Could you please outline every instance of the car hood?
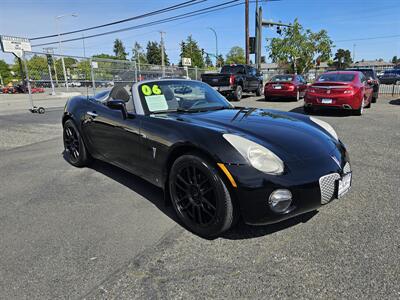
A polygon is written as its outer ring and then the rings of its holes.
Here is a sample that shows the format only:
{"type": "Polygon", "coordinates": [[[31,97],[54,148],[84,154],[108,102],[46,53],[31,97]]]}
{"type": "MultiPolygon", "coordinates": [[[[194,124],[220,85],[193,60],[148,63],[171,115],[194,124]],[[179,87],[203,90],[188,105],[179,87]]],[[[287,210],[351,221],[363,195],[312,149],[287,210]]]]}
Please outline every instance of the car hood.
{"type": "Polygon", "coordinates": [[[328,134],[320,127],[311,121],[309,117],[300,114],[284,112],[274,110],[256,109],[226,109],[222,110],[193,113],[174,114],[175,116],[170,115],[170,117],[179,118],[179,121],[189,122],[196,126],[200,126],[226,133],[237,134],[260,144],[266,147],[286,161],[304,159],[316,158],[329,155],[337,148],[337,141],[328,134]]]}

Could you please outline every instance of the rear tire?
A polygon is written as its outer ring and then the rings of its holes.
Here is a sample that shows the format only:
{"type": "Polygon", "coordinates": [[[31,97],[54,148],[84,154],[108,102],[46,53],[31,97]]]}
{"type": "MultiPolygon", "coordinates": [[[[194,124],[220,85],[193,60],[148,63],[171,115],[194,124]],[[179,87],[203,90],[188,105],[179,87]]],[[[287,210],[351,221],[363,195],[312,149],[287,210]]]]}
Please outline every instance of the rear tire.
{"type": "Polygon", "coordinates": [[[353,111],[354,115],[359,116],[361,116],[363,114],[364,110],[364,103],[365,100],[364,97],[361,103],[360,108],[353,111]]]}
{"type": "Polygon", "coordinates": [[[200,236],[208,238],[216,237],[231,227],[234,223],[235,216],[233,203],[228,189],[215,166],[205,158],[200,155],[194,153],[183,155],[176,160],[171,168],[169,176],[169,188],[171,201],[176,212],[179,218],[189,230],[200,236]]]}
{"type": "Polygon", "coordinates": [[[64,124],[63,129],[63,133],[64,149],[65,157],[68,162],[74,166],[79,167],[87,166],[92,160],[91,156],[89,154],[82,138],[79,131],[74,123],[72,119],[68,119],[64,124]]]}
{"type": "Polygon", "coordinates": [[[240,101],[242,97],[243,91],[242,86],[238,85],[235,90],[234,94],[233,95],[234,100],[236,101],[240,101]]]}
{"type": "Polygon", "coordinates": [[[256,91],[256,96],[261,96],[263,93],[262,89],[263,89],[262,83],[261,85],[260,83],[256,91]]]}

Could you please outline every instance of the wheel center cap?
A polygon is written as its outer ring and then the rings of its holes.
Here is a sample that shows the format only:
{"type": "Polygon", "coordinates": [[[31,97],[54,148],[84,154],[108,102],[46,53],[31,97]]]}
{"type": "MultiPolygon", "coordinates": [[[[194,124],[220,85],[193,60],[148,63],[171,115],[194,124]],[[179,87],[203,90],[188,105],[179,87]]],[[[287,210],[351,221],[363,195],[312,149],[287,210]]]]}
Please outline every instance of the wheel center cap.
{"type": "Polygon", "coordinates": [[[201,194],[200,189],[195,185],[191,185],[189,189],[190,198],[191,198],[194,204],[200,204],[201,194]]]}

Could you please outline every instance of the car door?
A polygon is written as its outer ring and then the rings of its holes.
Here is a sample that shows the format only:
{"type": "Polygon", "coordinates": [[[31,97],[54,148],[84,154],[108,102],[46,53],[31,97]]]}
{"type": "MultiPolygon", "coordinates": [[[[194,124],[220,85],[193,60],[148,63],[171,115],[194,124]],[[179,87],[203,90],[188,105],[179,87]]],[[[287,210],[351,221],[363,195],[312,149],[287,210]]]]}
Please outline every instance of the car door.
{"type": "Polygon", "coordinates": [[[366,104],[370,102],[371,101],[372,93],[373,88],[372,87],[370,84],[368,84],[367,80],[364,74],[360,73],[360,80],[364,90],[364,97],[366,100],[366,104]]]}
{"type": "Polygon", "coordinates": [[[91,146],[90,148],[102,159],[107,161],[140,176],[141,172],[139,165],[140,153],[142,150],[142,142],[140,132],[140,125],[142,116],[131,113],[125,120],[120,110],[111,109],[105,104],[97,102],[85,113],[84,120],[83,130],[91,146]]]}

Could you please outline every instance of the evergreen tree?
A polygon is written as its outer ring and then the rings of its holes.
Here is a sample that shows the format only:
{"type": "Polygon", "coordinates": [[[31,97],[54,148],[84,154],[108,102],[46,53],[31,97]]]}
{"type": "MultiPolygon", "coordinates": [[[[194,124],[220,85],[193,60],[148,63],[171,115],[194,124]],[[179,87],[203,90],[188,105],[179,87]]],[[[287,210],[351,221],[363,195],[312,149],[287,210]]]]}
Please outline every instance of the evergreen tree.
{"type": "Polygon", "coordinates": [[[202,50],[199,47],[197,41],[194,40],[190,34],[186,40],[187,41],[182,41],[180,45],[181,47],[181,51],[180,55],[181,59],[179,65],[182,66],[182,58],[191,58],[192,66],[193,67],[195,67],[204,68],[205,64],[204,62],[202,50]]]}
{"type": "MultiPolygon", "coordinates": [[[[147,62],[150,64],[161,65],[161,45],[157,42],[153,41],[149,41],[146,48],[147,52],[146,53],[147,62]]],[[[164,53],[165,65],[169,65],[169,59],[164,49],[164,53]]]]}
{"type": "Polygon", "coordinates": [[[213,67],[213,64],[211,59],[209,55],[207,53],[205,61],[205,65],[208,67],[213,67]]]}
{"type": "Polygon", "coordinates": [[[116,39],[114,42],[113,52],[114,52],[116,59],[122,60],[126,60],[127,58],[128,53],[126,52],[125,47],[120,39],[116,39]]]}
{"type": "Polygon", "coordinates": [[[224,59],[222,54],[220,54],[217,56],[216,65],[218,67],[223,66],[225,63],[224,59]]]}
{"type": "Polygon", "coordinates": [[[334,57],[333,62],[331,65],[336,67],[338,69],[344,69],[350,66],[352,62],[351,53],[349,50],[339,49],[338,49],[334,57]]]}

